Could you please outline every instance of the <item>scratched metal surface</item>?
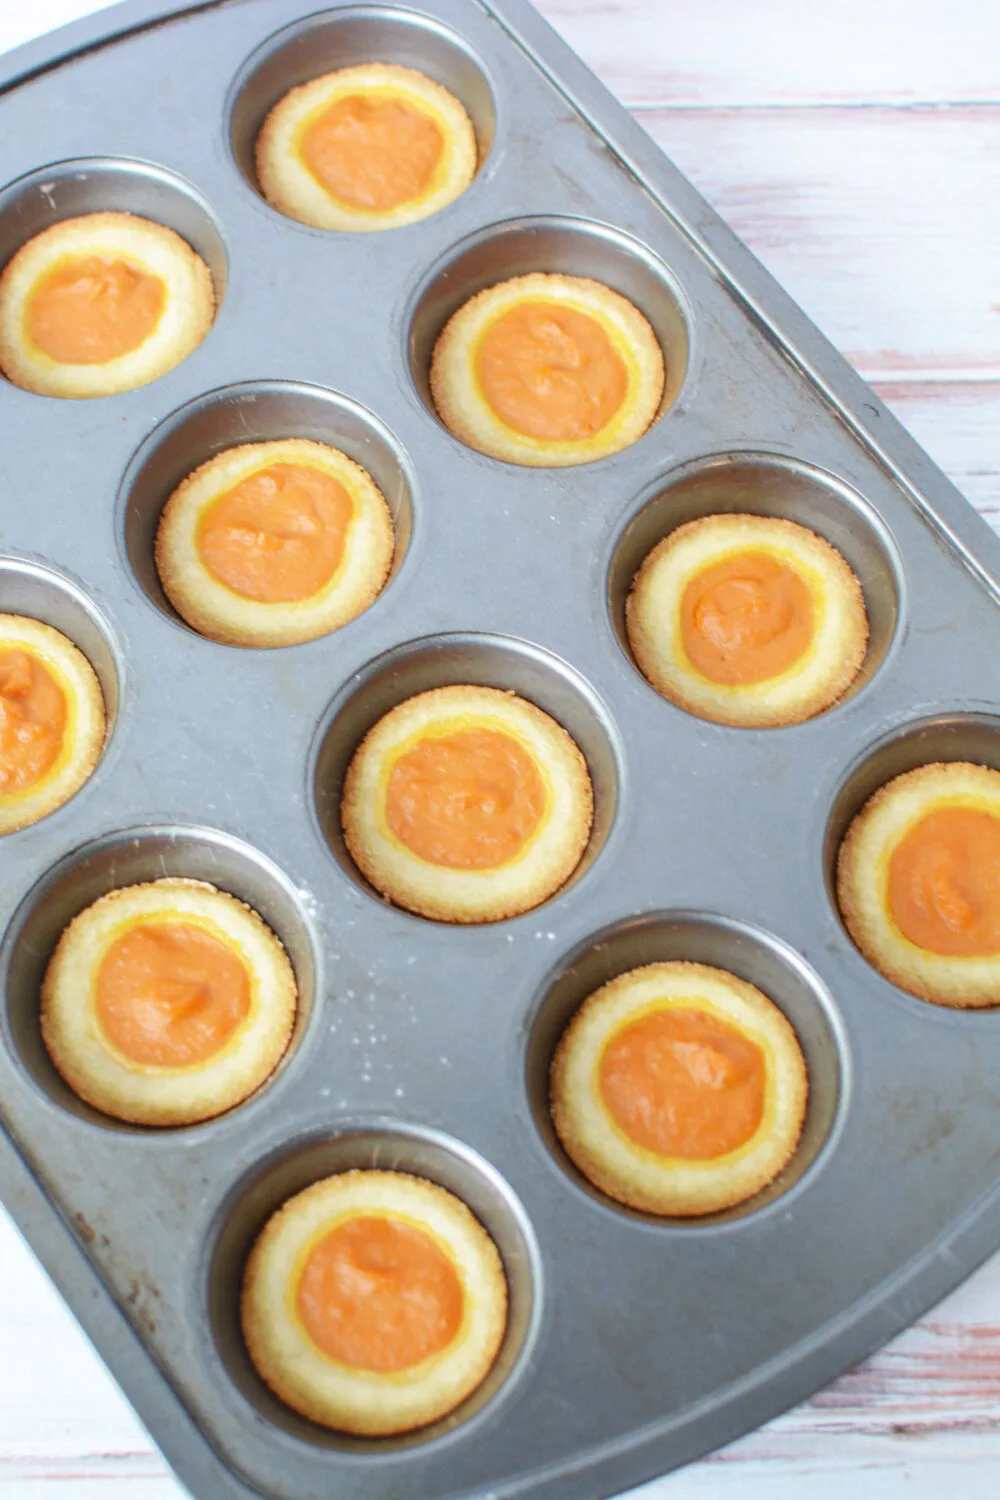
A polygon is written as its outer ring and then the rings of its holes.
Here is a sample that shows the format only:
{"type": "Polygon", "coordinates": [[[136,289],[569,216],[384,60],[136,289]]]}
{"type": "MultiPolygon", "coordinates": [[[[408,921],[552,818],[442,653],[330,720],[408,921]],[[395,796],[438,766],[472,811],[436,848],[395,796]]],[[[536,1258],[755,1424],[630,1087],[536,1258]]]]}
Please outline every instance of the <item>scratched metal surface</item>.
{"type": "Polygon", "coordinates": [[[0,195],[0,260],[52,218],[100,207],[129,207],[176,226],[209,260],[224,291],[217,324],[194,356],[151,387],[107,400],[64,404],[1,385],[0,606],[44,617],[79,641],[101,673],[115,719],[111,745],[95,777],[69,805],[1,846],[3,1195],[179,1473],[197,1495],[362,1496],[601,1495],[688,1459],[799,1399],[914,1317],[1000,1241],[996,1185],[999,1040],[995,1015],[950,1015],[901,994],[871,972],[846,939],[828,896],[829,855],[848,816],[877,781],[918,760],[956,754],[998,764],[997,540],[691,190],[526,6],[439,0],[418,18],[335,7],[288,39],[270,40],[302,16],[301,0],[232,0],[141,29],[169,7],[141,3],[74,29],[79,53],[57,36],[11,56],[0,106],[11,186],[0,195]],[[400,1443],[354,1444],[298,1421],[267,1394],[248,1365],[235,1326],[238,1268],[257,1227],[280,1199],[323,1170],[378,1160],[429,1173],[466,1196],[499,1241],[512,1286],[512,1328],[484,1390],[444,1424],[400,1443]],[[620,1212],[587,1190],[558,1152],[544,1113],[545,1066],[560,1025],[589,988],[632,962],[681,955],[723,963],[765,987],[795,1022],[809,1059],[813,1099],[800,1153],[775,1188],[741,1211],[703,1224],[663,1224],[620,1212]],[[158,1134],[115,1127],[74,1100],[48,1066],[37,1029],[38,979],[64,921],[104,889],[164,872],[205,876],[251,901],[285,939],[303,987],[303,1017],[289,1057],[272,1082],[238,1111],[197,1129],[158,1134]],[[462,931],[423,922],[378,902],[353,872],[336,828],[337,782],[363,730],[392,703],[431,684],[465,679],[515,687],[567,724],[589,757],[597,794],[596,833],[579,878],[538,912],[492,927],[462,931]],[[858,692],[829,715],[795,728],[753,734],[705,724],[667,705],[643,683],[622,646],[621,604],[634,563],[670,523],[714,508],[750,505],[803,520],[839,544],[862,578],[874,627],[869,666],[858,692]],[[168,614],[149,556],[158,505],[186,470],[230,442],[291,433],[327,438],[370,465],[395,510],[402,547],[396,576],[371,611],[331,637],[275,653],[233,650],[199,639],[168,614]],[[635,298],[656,326],[680,385],[676,401],[638,444],[609,460],[567,472],[524,472],[468,451],[446,433],[426,405],[426,357],[447,313],[480,285],[534,267],[595,273],[635,298]],[[244,172],[253,132],[269,102],[303,75],[367,52],[425,66],[464,97],[490,150],[476,183],[441,215],[386,236],[332,236],[284,221],[261,201],[244,172]]]}

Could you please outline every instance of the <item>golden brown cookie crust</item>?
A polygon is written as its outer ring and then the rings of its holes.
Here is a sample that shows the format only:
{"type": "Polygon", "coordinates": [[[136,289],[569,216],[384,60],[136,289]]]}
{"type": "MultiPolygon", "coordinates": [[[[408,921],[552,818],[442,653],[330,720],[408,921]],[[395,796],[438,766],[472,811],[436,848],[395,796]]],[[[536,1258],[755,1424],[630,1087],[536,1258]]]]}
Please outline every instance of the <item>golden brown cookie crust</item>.
{"type": "Polygon", "coordinates": [[[389,229],[415,222],[441,210],[463,192],[475,175],[479,161],[475,133],[463,105],[448,90],[416,70],[392,64],[369,63],[329,72],[289,91],[269,112],[256,144],[256,170],[261,191],[269,204],[290,218],[321,229],[361,232],[389,229]],[[438,127],[444,143],[441,159],[425,192],[388,210],[366,210],[339,200],[322,185],[302,160],[298,143],[305,127],[342,97],[373,92],[395,94],[431,117],[438,127]]]}
{"type": "Polygon", "coordinates": [[[645,433],[658,413],[664,392],[665,372],[662,350],[648,321],[630,301],[602,283],[588,278],[537,272],[506,280],[478,293],[454,313],[439,336],[432,355],[430,374],[432,398],[443,423],[463,442],[488,455],[521,465],[542,467],[574,465],[605,457],[630,445],[645,433]],[[627,367],[628,385],[624,401],[608,423],[589,438],[563,441],[546,440],[527,436],[504,423],[488,404],[480,388],[475,365],[479,344],[489,325],[522,302],[559,302],[599,322],[627,367]]]}
{"type": "Polygon", "coordinates": [[[273,648],[309,641],[334,631],[365,611],[381,593],[391,569],[394,550],[393,524],[385,499],[367,472],[338,449],[309,440],[295,438],[242,445],[228,449],[199,466],[171,494],[161,516],[155,541],[155,562],[165,593],[181,617],[200,634],[222,643],[244,647],[273,648]],[[197,547],[198,526],[209,506],[258,470],[283,463],[319,469],[337,479],[350,495],[353,509],[342,560],[324,588],[304,599],[283,603],[268,603],[248,598],[225,586],[207,567],[197,547]]]}
{"type": "Polygon", "coordinates": [[[564,728],[538,708],[515,694],[477,686],[457,685],[431,690],[404,701],[378,721],[356,750],[345,779],[342,803],[342,823],[347,847],[362,873],[382,894],[399,906],[433,920],[460,923],[493,922],[528,911],[549,898],[571,877],[587,845],[593,818],[593,789],[584,757],[564,728]],[[431,864],[404,847],[389,831],[384,813],[386,783],[396,755],[424,733],[448,732],[446,726],[485,728],[512,735],[533,759],[547,787],[547,806],[540,827],[516,856],[502,866],[483,869],[457,869],[431,864]]]}
{"type": "Polygon", "coordinates": [[[493,1241],[465,1204],[435,1183],[397,1171],[349,1171],[320,1181],[291,1198],[268,1221],[255,1242],[246,1266],[241,1301],[241,1322],[250,1357],[263,1380],[288,1406],[325,1427],[362,1436],[386,1436],[421,1428],[447,1415],[479,1387],[495,1361],[507,1327],[507,1285],[502,1263],[493,1241]],[[387,1374],[343,1365],[320,1350],[290,1311],[289,1288],[305,1246],[322,1236],[325,1226],[354,1214],[396,1213],[431,1235],[450,1257],[463,1288],[464,1314],[458,1334],[444,1350],[412,1368],[387,1374]]]}
{"type": "Polygon", "coordinates": [[[837,900],[850,936],[867,960],[892,983],[928,1002],[958,1008],[979,1008],[1000,1004],[1000,956],[950,956],[924,950],[904,936],[890,914],[887,897],[888,868],[894,848],[913,826],[939,807],[959,805],[978,808],[1000,818],[1000,772],[967,761],[926,764],[892,779],[872,795],[852,821],[839,850],[837,866],[837,900]]]}
{"type": "Polygon", "coordinates": [[[103,212],[59,221],[25,243],[0,274],[0,369],[15,384],[42,395],[66,398],[90,398],[116,394],[148,384],[179,364],[204,339],[215,317],[215,294],[211,275],[203,260],[177,233],[164,226],[125,212],[103,212]],[[121,259],[162,280],[167,292],[164,308],[154,329],[137,348],[103,363],[67,364],[54,359],[30,342],[25,325],[30,299],[39,282],[63,260],[92,256],[121,259]]]}
{"type": "Polygon", "coordinates": [[[716,514],[682,524],[654,547],[644,560],[633,581],[626,608],[627,635],[636,663],[651,685],[666,698],[699,717],[738,727],[772,728],[802,722],[834,706],[850,688],[863,664],[868,642],[868,619],[859,581],[839,552],[820,536],[798,524],[784,519],[740,514],[716,514]],[[801,575],[812,594],[818,617],[812,644],[800,660],[779,676],[756,683],[729,685],[709,681],[688,661],[681,642],[680,607],[687,584],[702,571],[735,550],[769,551],[801,575]]]}
{"type": "Polygon", "coordinates": [[[297,988],[291,965],[280,941],[254,910],[238,899],[203,881],[171,877],[111,891],[80,912],[63,932],[48,964],[42,986],[41,1027],[44,1044],[61,1076],[86,1103],[115,1118],[149,1126],[180,1126],[212,1118],[242,1102],[270,1076],[288,1047],[296,1014],[297,988]],[[92,1002],[98,969],[112,944],[129,927],[163,915],[199,924],[236,951],[248,970],[251,986],[251,1011],[226,1044],[203,1062],[185,1067],[159,1067],[133,1062],[114,1049],[103,1035],[92,1002]]]}
{"type": "Polygon", "coordinates": [[[0,615],[0,650],[20,649],[35,657],[57,682],[66,699],[67,717],[62,750],[53,767],[33,785],[0,800],[0,836],[38,821],[69,800],[92,774],[100,758],[105,743],[106,729],[105,705],[99,681],[88,659],[61,632],[36,620],[16,615],[0,615]]]}
{"type": "Polygon", "coordinates": [[[665,1216],[693,1217],[721,1211],[747,1201],[774,1180],[794,1154],[802,1131],[808,1099],[808,1072],[795,1032],[781,1011],[756,987],[726,971],[709,966],[681,961],[648,964],[622,974],[590,995],[571,1020],[556,1049],[551,1070],[551,1110],[556,1132],[572,1161],[593,1184],[616,1201],[634,1209],[665,1216]],[[764,1116],[755,1135],[736,1151],[705,1161],[662,1157],[630,1140],[613,1123],[597,1091],[596,1074],[604,1047],[620,1027],[661,1003],[705,1011],[741,1031],[764,1051],[767,1070],[764,1116]]]}

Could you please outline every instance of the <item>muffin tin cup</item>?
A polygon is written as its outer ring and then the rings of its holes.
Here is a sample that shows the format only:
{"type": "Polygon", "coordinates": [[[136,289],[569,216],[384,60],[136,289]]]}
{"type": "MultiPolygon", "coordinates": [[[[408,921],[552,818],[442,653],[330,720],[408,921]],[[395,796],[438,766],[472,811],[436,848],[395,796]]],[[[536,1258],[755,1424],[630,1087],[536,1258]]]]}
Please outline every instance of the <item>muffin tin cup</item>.
{"type": "Polygon", "coordinates": [[[1000,766],[1000,544],[658,151],[519,0],[427,0],[421,7],[334,5],[311,16],[299,0],[187,8],[136,0],[4,63],[0,118],[12,182],[0,191],[0,261],[57,218],[111,208],[166,222],[206,259],[226,303],[200,350],[151,386],[95,401],[44,400],[0,381],[0,418],[11,430],[0,491],[0,609],[37,615],[77,642],[101,677],[114,733],[92,780],[52,816],[1,840],[0,1188],[191,1493],[207,1500],[391,1494],[394,1500],[578,1500],[623,1489],[734,1437],[827,1381],[939,1297],[1000,1241],[1000,1195],[995,1172],[998,1015],[945,1014],[892,988],[854,950],[832,901],[831,868],[846,823],[876,784],[922,760],[958,756],[1000,766]],[[303,1423],[267,1394],[238,1334],[237,1287],[255,1230],[288,1193],[332,1169],[379,1164],[426,1174],[466,1199],[498,1242],[513,1292],[509,1339],[481,1391],[437,1427],[391,1443],[352,1442],[303,1423]],[[702,1223],[653,1220],[602,1199],[566,1161],[547,1117],[547,1072],[559,1032],[592,986],[660,957],[715,963],[761,986],[796,1027],[812,1075],[809,1113],[796,1157],[759,1197],[702,1223]],[[258,1093],[214,1122],[161,1132],[117,1125],[77,1102],[48,1062],[38,1027],[40,978],[64,923],[107,889],[169,873],[204,878],[249,902],[284,941],[300,981],[300,1023],[283,1064],[258,1093]],[[378,898],[354,869],[340,833],[339,796],[349,759],[374,721],[411,694],[461,681],[515,691],[555,717],[580,745],[594,781],[595,828],[576,875],[543,906],[510,920],[468,928],[418,919],[378,898]],[[860,578],[872,626],[867,662],[853,692],[826,715],[780,730],[739,730],[693,717],[653,693],[628,656],[623,609],[633,574],[648,549],[685,519],[743,507],[809,525],[839,548],[860,578]],[[229,445],[289,436],[333,443],[370,471],[394,513],[397,572],[375,604],[338,632],[279,651],[233,650],[180,627],[153,566],[154,530],[167,495],[198,464],[229,445]],[[450,313],[485,285],[537,269],[599,278],[636,303],[663,345],[669,381],[661,415],[632,447],[572,469],[530,471],[471,451],[441,426],[428,397],[431,348],[450,313]],[[311,75],[372,56],[424,70],[463,100],[480,138],[479,176],[448,208],[404,229],[357,235],[316,230],[284,218],[260,199],[252,167],[255,130],[281,93],[311,75]]]}
{"type": "Polygon", "coordinates": [[[211,272],[217,307],[221,304],[226,290],[228,259],[224,241],[214,210],[194,185],[163,166],[147,161],[110,157],[65,159],[32,171],[0,191],[0,267],[4,266],[27,241],[55,223],[77,216],[112,211],[142,216],[174,230],[199,254],[211,272]]]}
{"type": "MultiPolygon", "coordinates": [[[[6,1045],[41,1094],[79,1120],[113,1130],[146,1133],[144,1127],[132,1126],[107,1116],[79,1098],[57,1072],[43,1044],[39,1024],[40,991],[45,969],[63,930],[85,908],[114,889],[168,877],[202,880],[245,902],[261,916],[282,943],[295,973],[298,994],[296,1020],[287,1050],[276,1069],[260,1088],[266,1089],[290,1062],[304,1037],[317,996],[320,964],[308,917],[297,894],[279,870],[257,851],[215,830],[195,828],[156,828],[147,826],[116,833],[68,855],[29,892],[7,928],[0,954],[0,988],[4,997],[2,1033],[6,1045]]],[[[246,1109],[256,1094],[234,1108],[246,1109]]]]}
{"type": "Polygon", "coordinates": [[[883,521],[861,495],[835,477],[783,454],[736,450],[695,460],[655,482],[616,541],[607,572],[608,608],[613,631],[628,659],[633,660],[625,623],[627,599],[634,579],[645,558],[659,542],[683,524],[713,515],[741,513],[788,520],[810,529],[832,544],[845,559],[861,584],[869,626],[869,637],[864,662],[841,703],[857,694],[879,670],[904,628],[904,574],[898,550],[883,521]]]}
{"type": "Polygon", "coordinates": [[[121,650],[114,637],[110,623],[101,616],[82,585],[42,564],[28,559],[0,555],[0,607],[3,613],[20,615],[43,622],[58,630],[77,646],[93,667],[101,687],[106,717],[106,750],[114,731],[120,697],[123,668],[121,650]]]}
{"type": "MultiPolygon", "coordinates": [[[[837,791],[828,815],[822,849],[823,871],[832,911],[846,933],[837,895],[837,869],[840,847],[853,819],[878,790],[897,777],[930,763],[963,761],[1000,771],[1000,717],[980,711],[943,712],[929,717],[917,715],[865,749],[848,772],[837,791]]],[[[956,1012],[893,987],[894,994],[902,1003],[939,1014],[945,1021],[956,1012]]],[[[999,1017],[1000,993],[994,1004],[979,1011],[988,1024],[999,1017]]],[[[975,1022],[976,1010],[957,1013],[967,1025],[975,1022]]],[[[867,962],[859,952],[859,961],[867,962]]]]}
{"type": "Polygon", "coordinates": [[[665,912],[633,917],[587,939],[562,961],[545,986],[530,1022],[525,1055],[525,1087],[536,1130],[557,1164],[576,1185],[604,1206],[640,1222],[690,1232],[736,1222],[769,1206],[788,1207],[787,1198],[833,1147],[848,1108],[850,1069],[847,1036],[831,994],[800,956],[773,936],[721,917],[694,912],[665,912]],[[756,986],[774,1002],[793,1026],[805,1058],[809,1080],[809,1097],[801,1136],[792,1158],[775,1179],[753,1197],[722,1212],[682,1220],[642,1213],[614,1201],[592,1184],[569,1159],[554,1130],[549,1106],[550,1068],[557,1045],[577,1010],[594,991],[627,971],[650,963],[688,961],[723,969],[756,986]]]}
{"type": "Polygon", "coordinates": [[[292,89],[327,72],[375,61],[416,69],[440,84],[456,97],[466,110],[476,135],[481,170],[491,152],[497,125],[495,96],[483,62],[460,34],[427,14],[389,5],[351,5],[311,14],[268,39],[244,64],[232,86],[227,111],[230,144],[235,162],[250,187],[259,193],[255,161],[255,145],[261,126],[272,107],[292,89]]]}
{"type": "Polygon", "coordinates": [[[870,797],[889,781],[920,766],[940,762],[967,761],[1000,771],[1000,717],[982,712],[943,712],[933,716],[918,716],[895,728],[866,750],[846,775],[830,811],[824,850],[824,861],[831,892],[833,888],[837,852],[850,823],[870,797]]]}
{"type": "Polygon", "coordinates": [[[530,1359],[542,1319],[542,1265],[530,1222],[506,1183],[486,1161],[443,1134],[385,1118],[339,1121],[335,1130],[288,1143],[274,1158],[258,1163],[232,1190],[218,1212],[205,1274],[206,1314],[218,1360],[243,1399],[264,1420],[298,1442],[375,1459],[404,1454],[418,1444],[435,1443],[460,1432],[472,1440],[477,1418],[508,1396],[530,1359]],[[497,1358],[482,1384],[452,1413],[429,1426],[397,1437],[374,1439],[354,1438],[325,1429],[293,1412],[266,1387],[248,1357],[239,1324],[239,1289],[250,1248],[270,1216],[292,1196],[324,1177],[351,1170],[397,1171],[424,1178],[450,1191],[471,1209],[497,1246],[504,1267],[509,1299],[506,1331],[497,1358]]]}
{"type": "Polygon", "coordinates": [[[664,387],[658,418],[678,400],[691,362],[692,316],[681,290],[665,264],[646,247],[608,225],[573,218],[548,215],[493,224],[452,249],[430,271],[418,291],[408,315],[407,353],[415,387],[432,414],[436,414],[428,380],[434,344],[451,315],[478,293],[505,280],[535,272],[550,272],[593,278],[616,290],[639,308],[651,326],[664,355],[664,387]]]}
{"type": "Polygon", "coordinates": [[[395,546],[390,582],[402,566],[413,530],[416,482],[410,460],[395,437],[375,415],[340,393],[292,382],[252,381],[207,393],[166,418],[137,450],[123,479],[119,495],[119,529],[122,548],[135,579],[149,600],[168,618],[183,623],[166,596],[153,559],[156,533],[164,505],[178,485],[200,466],[223,451],[240,445],[292,438],[307,439],[339,449],[366,470],[384,496],[392,518],[395,546]]]}
{"type": "Polygon", "coordinates": [[[569,733],[587,761],[594,795],[594,818],[588,843],[576,868],[560,890],[564,891],[583,876],[598,857],[613,827],[619,795],[621,752],[617,732],[603,703],[571,667],[528,643],[493,637],[455,634],[410,642],[373,661],[358,680],[344,689],[328,710],[315,749],[310,777],[316,815],[321,833],[338,864],[364,889],[373,891],[347,851],[340,814],[344,780],[355,751],[371,728],[398,704],[418,694],[449,685],[472,684],[516,693],[549,714],[569,733]]]}

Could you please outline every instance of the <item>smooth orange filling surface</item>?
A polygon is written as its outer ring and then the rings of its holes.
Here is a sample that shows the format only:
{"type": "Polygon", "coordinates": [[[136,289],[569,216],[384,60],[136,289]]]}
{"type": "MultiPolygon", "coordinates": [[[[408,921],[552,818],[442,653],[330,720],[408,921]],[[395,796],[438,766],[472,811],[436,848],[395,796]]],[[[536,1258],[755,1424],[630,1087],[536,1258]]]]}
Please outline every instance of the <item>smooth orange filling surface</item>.
{"type": "Polygon", "coordinates": [[[765,551],[747,550],[704,568],[688,583],[681,601],[681,632],[684,649],[693,666],[707,679],[725,685],[751,684],[775,677],[791,667],[807,650],[813,637],[815,608],[811,591],[797,572],[765,551]]]}
{"type": "Polygon", "coordinates": [[[594,436],[615,416],[629,391],[626,365],[598,320],[564,304],[542,301],[523,301],[510,309],[489,326],[479,345],[476,358],[476,374],[485,399],[502,422],[526,436],[547,441],[580,441],[594,436]]]}
{"type": "Polygon", "coordinates": [[[194,925],[179,921],[135,925],[113,942],[98,970],[96,985],[96,1014],[105,1036],[116,1050],[137,1064],[164,1067],[184,1067],[202,1063],[224,1047],[250,1010],[250,982],[246,965],[228,944],[194,925]]]}
{"type": "Polygon", "coordinates": [[[53,766],[61,751],[67,718],[66,698],[58,683],[38,658],[23,649],[9,648],[0,650],[0,798],[21,792],[32,786],[53,766]]]}
{"type": "Polygon", "coordinates": [[[400,97],[359,94],[340,98],[306,128],[300,142],[301,155],[310,172],[332,196],[356,209],[385,212],[420,196],[427,188],[442,155],[444,143],[440,127],[430,115],[400,97]]]}
{"type": "Polygon", "coordinates": [[[297,1289],[298,1313],[311,1340],[334,1360],[351,1367],[385,1373],[405,1370],[441,1352],[453,1341],[461,1326],[464,1293],[453,1262],[425,1232],[398,1219],[367,1213],[349,1219],[323,1237],[308,1255],[297,1289]]]}
{"type": "Polygon", "coordinates": [[[932,811],[905,834],[892,853],[889,866],[888,897],[891,913],[904,936],[924,950],[947,956],[986,956],[1000,953],[1000,817],[972,808],[951,806],[932,811]]]}
{"type": "Polygon", "coordinates": [[[27,331],[32,342],[52,359],[65,364],[102,364],[135,350],[151,335],[162,313],[166,298],[166,286],[160,277],[146,273],[122,259],[95,255],[70,258],[43,277],[32,293],[28,304],[27,331]]]}
{"type": "Polygon", "coordinates": [[[209,505],[198,527],[197,548],[206,567],[228,588],[255,601],[267,603],[294,602],[314,595],[328,583],[342,560],[353,509],[352,497],[336,477],[320,469],[300,464],[276,464],[256,471],[209,505]]]}
{"type": "Polygon", "coordinates": [[[759,1128],[763,1114],[766,1078],[765,1057],[760,1047],[736,1029],[708,1013],[688,1008],[658,1009],[625,1026],[609,1040],[599,1063],[599,1088],[605,1106],[621,1130],[636,1144],[662,1156],[706,1160],[730,1153],[746,1143],[759,1128]]]}
{"type": "Polygon", "coordinates": [[[386,818],[391,831],[411,852],[430,863],[461,869],[485,869],[500,866],[516,856],[538,826],[545,809],[545,788],[537,766],[530,754],[511,736],[495,730],[475,729],[420,740],[397,759],[391,771],[386,792],[386,818]]]}

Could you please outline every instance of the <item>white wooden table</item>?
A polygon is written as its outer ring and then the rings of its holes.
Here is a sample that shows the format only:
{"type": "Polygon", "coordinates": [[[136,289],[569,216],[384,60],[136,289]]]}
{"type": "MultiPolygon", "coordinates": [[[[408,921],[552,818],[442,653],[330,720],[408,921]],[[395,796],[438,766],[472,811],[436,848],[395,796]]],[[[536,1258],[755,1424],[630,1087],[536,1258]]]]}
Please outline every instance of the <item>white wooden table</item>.
{"type": "MultiPolygon", "coordinates": [[[[537,0],[545,13],[881,394],[976,506],[1000,529],[1000,0],[537,0]]],[[[810,1402],[707,1460],[632,1493],[640,1500],[837,1500],[935,1500],[948,1490],[958,1500],[996,1500],[1000,1493],[1000,1255],[914,1328],[810,1402]]],[[[0,1219],[0,1493],[35,1500],[179,1500],[183,1493],[10,1222],[0,1219]]],[[[0,0],[0,51],[99,7],[94,0],[0,0]]],[[[302,0],[305,14],[322,0],[302,0]]]]}

